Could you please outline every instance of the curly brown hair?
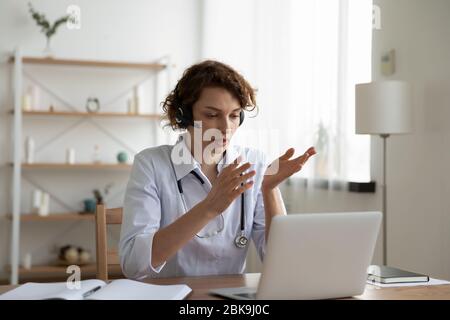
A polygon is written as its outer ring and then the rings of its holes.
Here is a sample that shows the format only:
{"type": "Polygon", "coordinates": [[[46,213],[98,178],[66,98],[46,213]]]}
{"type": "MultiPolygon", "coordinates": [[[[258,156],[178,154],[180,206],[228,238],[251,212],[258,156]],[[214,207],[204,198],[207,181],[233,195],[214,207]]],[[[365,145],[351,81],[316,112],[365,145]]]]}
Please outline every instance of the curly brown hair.
{"type": "Polygon", "coordinates": [[[183,75],[175,87],[166,98],[162,105],[165,117],[168,121],[167,125],[170,125],[174,130],[179,129],[186,129],[184,126],[176,121],[176,116],[178,108],[180,107],[192,115],[192,107],[199,98],[203,89],[207,87],[218,87],[226,89],[229,92],[239,101],[240,106],[243,110],[252,111],[257,108],[255,95],[255,91],[245,79],[239,73],[229,66],[220,62],[211,60],[207,60],[193,65],[184,71],[183,75]]]}

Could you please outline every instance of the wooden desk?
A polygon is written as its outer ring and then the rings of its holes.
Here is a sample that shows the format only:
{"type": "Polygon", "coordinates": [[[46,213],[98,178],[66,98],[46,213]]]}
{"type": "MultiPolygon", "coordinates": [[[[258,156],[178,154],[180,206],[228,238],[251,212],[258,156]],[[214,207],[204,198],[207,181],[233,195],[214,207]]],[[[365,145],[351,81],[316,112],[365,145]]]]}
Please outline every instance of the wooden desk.
{"type": "MultiPolygon", "coordinates": [[[[185,277],[173,278],[153,279],[147,280],[148,283],[164,285],[173,284],[186,284],[194,290],[188,297],[189,300],[209,299],[219,299],[219,297],[212,296],[208,294],[209,290],[214,288],[247,286],[256,287],[260,274],[246,274],[242,275],[231,275],[217,276],[195,277],[185,277]]],[[[381,288],[371,285],[367,285],[366,289],[363,295],[354,297],[354,299],[369,300],[426,300],[430,299],[435,300],[450,300],[450,285],[432,286],[403,287],[395,288],[381,288]]],[[[10,290],[15,286],[0,286],[0,294],[10,290]]]]}

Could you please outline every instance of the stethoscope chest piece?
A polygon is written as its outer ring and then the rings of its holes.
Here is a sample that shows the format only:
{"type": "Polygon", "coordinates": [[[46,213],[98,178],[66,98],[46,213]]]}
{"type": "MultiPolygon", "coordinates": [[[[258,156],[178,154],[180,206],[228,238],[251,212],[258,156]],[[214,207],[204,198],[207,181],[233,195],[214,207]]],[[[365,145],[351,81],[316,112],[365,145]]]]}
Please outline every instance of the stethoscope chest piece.
{"type": "Polygon", "coordinates": [[[246,246],[248,242],[248,238],[245,236],[243,232],[235,238],[235,244],[238,248],[242,248],[246,247],[246,246]]]}

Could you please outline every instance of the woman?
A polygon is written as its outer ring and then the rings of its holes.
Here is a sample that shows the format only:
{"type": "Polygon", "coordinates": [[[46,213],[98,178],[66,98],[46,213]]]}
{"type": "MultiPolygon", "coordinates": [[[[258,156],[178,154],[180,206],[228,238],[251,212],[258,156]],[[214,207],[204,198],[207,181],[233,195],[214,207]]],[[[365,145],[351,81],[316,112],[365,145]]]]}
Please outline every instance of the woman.
{"type": "Polygon", "coordinates": [[[244,271],[249,239],[253,239],[261,259],[264,257],[266,240],[269,232],[271,219],[276,215],[287,214],[277,185],[299,170],[315,151],[312,147],[300,157],[293,158],[294,149],[290,149],[268,167],[262,153],[252,149],[231,145],[230,139],[244,120],[244,112],[256,108],[255,92],[245,79],[229,66],[215,61],[204,61],[187,69],[176,86],[163,103],[163,107],[172,129],[187,129],[174,145],[165,145],[146,149],[136,155],[124,199],[124,215],[119,246],[122,270],[127,277],[135,279],[152,277],[188,276],[218,274],[236,274],[244,271]]]}

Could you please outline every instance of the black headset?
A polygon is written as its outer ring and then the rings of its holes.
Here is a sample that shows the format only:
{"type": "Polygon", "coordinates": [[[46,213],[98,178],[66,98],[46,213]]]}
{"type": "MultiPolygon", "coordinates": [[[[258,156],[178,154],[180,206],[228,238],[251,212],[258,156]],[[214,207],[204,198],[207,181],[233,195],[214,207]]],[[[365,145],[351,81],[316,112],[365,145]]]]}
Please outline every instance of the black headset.
{"type": "MultiPolygon", "coordinates": [[[[192,113],[192,108],[178,107],[176,112],[175,115],[175,120],[179,126],[180,127],[184,129],[194,125],[192,113]]],[[[245,117],[244,112],[242,109],[240,112],[239,118],[240,116],[239,122],[239,126],[241,126],[243,122],[245,117]]]]}

